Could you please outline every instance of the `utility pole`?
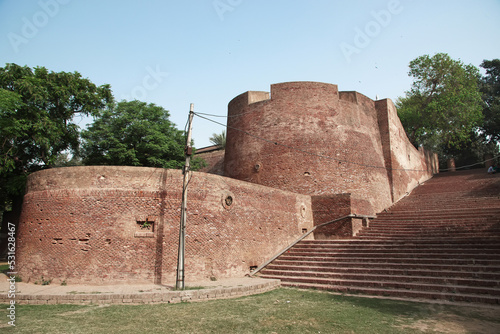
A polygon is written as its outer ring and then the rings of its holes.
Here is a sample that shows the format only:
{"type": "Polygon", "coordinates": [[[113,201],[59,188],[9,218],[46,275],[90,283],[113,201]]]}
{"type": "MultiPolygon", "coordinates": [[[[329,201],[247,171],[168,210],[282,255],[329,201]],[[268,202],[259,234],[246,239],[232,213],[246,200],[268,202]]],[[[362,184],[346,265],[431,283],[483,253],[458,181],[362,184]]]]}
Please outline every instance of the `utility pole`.
{"type": "Polygon", "coordinates": [[[187,188],[189,181],[190,161],[192,153],[191,141],[192,133],[192,122],[194,114],[194,104],[191,102],[190,107],[186,145],[185,150],[185,165],[183,171],[183,186],[181,210],[181,216],[179,234],[179,243],[178,256],[177,273],[176,288],[182,290],[184,289],[184,269],[185,247],[185,238],[186,216],[187,188]]]}

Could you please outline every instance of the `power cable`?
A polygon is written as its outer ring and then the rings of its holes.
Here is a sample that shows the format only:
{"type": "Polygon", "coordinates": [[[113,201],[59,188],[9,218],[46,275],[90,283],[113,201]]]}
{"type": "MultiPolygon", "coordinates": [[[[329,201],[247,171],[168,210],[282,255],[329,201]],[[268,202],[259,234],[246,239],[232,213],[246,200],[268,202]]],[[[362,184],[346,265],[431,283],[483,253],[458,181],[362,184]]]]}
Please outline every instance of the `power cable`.
{"type": "MultiPolygon", "coordinates": [[[[284,144],[275,141],[260,137],[243,130],[227,125],[221,123],[208,118],[201,115],[201,113],[193,113],[197,116],[201,118],[222,126],[241,132],[247,135],[262,141],[272,144],[290,149],[307,155],[314,156],[328,160],[332,160],[338,162],[351,164],[369,168],[384,169],[388,170],[405,171],[409,171],[424,172],[428,170],[410,169],[406,169],[390,168],[383,166],[379,166],[371,165],[345,160],[340,159],[329,156],[324,155],[311,152],[284,144]]],[[[208,114],[203,114],[204,115],[208,114]]]]}
{"type": "MultiPolygon", "coordinates": [[[[305,154],[339,162],[343,163],[347,163],[369,168],[373,168],[390,170],[401,171],[408,171],[425,172],[428,170],[416,169],[390,168],[383,166],[377,166],[364,164],[332,157],[311,152],[298,148],[287,145],[274,141],[257,136],[243,130],[215,121],[201,115],[217,117],[225,117],[227,116],[216,115],[204,113],[194,113],[194,115],[209,121],[227,128],[230,128],[262,141],[286,148],[305,154]]],[[[455,170],[465,169],[474,166],[483,164],[488,161],[494,160],[500,157],[500,155],[499,155],[487,160],[469,165],[459,167],[455,167],[455,170]]],[[[440,172],[444,172],[452,170],[450,167],[446,169],[441,169],[440,172]]],[[[247,113],[240,114],[234,115],[232,116],[237,116],[242,115],[247,113]]]]}

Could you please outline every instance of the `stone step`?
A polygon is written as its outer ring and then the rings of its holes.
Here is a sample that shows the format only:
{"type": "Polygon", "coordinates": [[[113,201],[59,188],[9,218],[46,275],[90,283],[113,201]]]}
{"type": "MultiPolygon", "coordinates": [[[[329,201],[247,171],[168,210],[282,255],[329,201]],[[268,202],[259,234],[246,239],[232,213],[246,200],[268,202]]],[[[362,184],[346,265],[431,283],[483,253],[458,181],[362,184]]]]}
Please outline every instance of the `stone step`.
{"type": "Polygon", "coordinates": [[[263,274],[259,277],[274,279],[280,279],[284,283],[299,283],[341,286],[353,288],[369,288],[407,290],[412,290],[424,292],[435,292],[459,294],[463,294],[486,295],[500,299],[500,288],[494,287],[473,286],[449,284],[440,284],[413,282],[407,280],[397,281],[384,281],[372,278],[371,280],[347,279],[336,279],[316,277],[287,276],[275,275],[265,275],[263,274]]]}
{"type": "Polygon", "coordinates": [[[466,237],[471,237],[471,238],[479,236],[487,237],[491,232],[500,233],[496,230],[491,230],[474,232],[468,231],[458,231],[446,233],[437,233],[429,234],[423,233],[419,234],[413,233],[397,233],[371,232],[368,230],[362,230],[356,236],[360,238],[377,239],[387,239],[392,240],[397,239],[401,239],[405,238],[411,240],[436,240],[448,238],[450,239],[457,238],[462,239],[466,237]]]}
{"type": "Polygon", "coordinates": [[[443,202],[436,199],[429,198],[421,201],[411,201],[407,199],[402,200],[402,202],[397,203],[378,214],[402,212],[433,212],[438,213],[441,211],[449,212],[448,211],[476,212],[482,210],[486,210],[486,212],[494,211],[499,209],[498,198],[494,199],[490,198],[482,201],[468,200],[464,198],[456,199],[453,203],[443,202]],[[460,203],[460,206],[459,206],[455,203],[460,203]]]}
{"type": "Polygon", "coordinates": [[[414,233],[421,234],[427,234],[431,236],[438,234],[448,235],[449,234],[456,235],[460,233],[475,234],[478,232],[496,233],[500,234],[500,227],[492,224],[483,224],[478,226],[470,225],[465,225],[461,226],[451,225],[439,227],[440,226],[396,226],[392,227],[388,226],[372,226],[360,232],[360,234],[378,233],[387,234],[385,235],[414,233]]]}
{"type": "Polygon", "coordinates": [[[436,292],[402,289],[374,288],[358,286],[349,286],[329,284],[323,284],[299,282],[286,282],[282,281],[282,286],[306,289],[325,290],[348,294],[372,296],[379,296],[385,298],[428,300],[437,300],[457,302],[462,302],[486,304],[492,304],[496,305],[500,304],[500,298],[496,296],[491,296],[487,294],[458,294],[454,292],[436,292]]]}
{"type": "Polygon", "coordinates": [[[500,234],[500,229],[494,228],[487,228],[485,229],[479,229],[475,232],[468,229],[461,230],[455,229],[449,231],[419,230],[415,229],[411,230],[401,230],[387,231],[382,229],[378,229],[358,231],[357,237],[385,237],[394,238],[398,237],[405,238],[412,238],[425,237],[430,238],[461,237],[483,235],[487,235],[491,233],[495,233],[500,234]]]}
{"type": "Polygon", "coordinates": [[[344,280],[367,281],[372,281],[375,277],[377,281],[386,282],[393,282],[398,285],[402,282],[414,284],[427,284],[448,286],[449,285],[479,288],[495,288],[497,293],[500,295],[500,280],[495,278],[491,279],[468,277],[448,277],[440,275],[403,275],[380,273],[375,276],[368,272],[348,272],[301,270],[279,270],[266,268],[261,274],[261,276],[286,277],[302,277],[318,279],[327,279],[330,281],[344,280]]]}
{"type": "Polygon", "coordinates": [[[324,250],[326,251],[310,250],[294,250],[293,248],[285,254],[288,256],[302,257],[307,258],[316,257],[345,258],[362,258],[366,257],[371,258],[393,259],[398,258],[428,258],[437,259],[441,258],[450,259],[470,259],[493,260],[500,260],[500,254],[494,254],[482,252],[477,252],[473,251],[469,252],[455,252],[454,250],[438,252],[433,252],[425,250],[410,252],[411,251],[403,252],[389,252],[386,250],[378,250],[380,251],[373,250],[365,252],[356,250],[338,251],[324,250]]]}
{"type": "Polygon", "coordinates": [[[463,222],[467,223],[486,222],[490,221],[493,222],[499,222],[500,220],[499,215],[482,216],[475,215],[467,216],[454,216],[450,215],[446,216],[422,216],[418,215],[402,217],[403,216],[377,216],[377,218],[369,222],[372,224],[380,222],[395,223],[423,223],[432,222],[436,223],[439,222],[444,224],[449,223],[457,222],[461,223],[463,222]]]}
{"type": "Polygon", "coordinates": [[[500,270],[500,261],[497,265],[483,262],[479,264],[477,263],[439,263],[417,262],[369,262],[359,259],[355,259],[352,261],[337,261],[334,259],[315,261],[304,261],[303,259],[293,260],[284,259],[275,261],[268,266],[284,266],[299,267],[308,265],[312,267],[319,268],[323,267],[326,268],[345,269],[358,268],[388,270],[400,269],[405,271],[412,270],[426,270],[439,271],[462,272],[487,273],[485,272],[495,273],[500,270]]]}
{"type": "Polygon", "coordinates": [[[385,241],[364,239],[355,238],[326,240],[303,240],[296,245],[362,245],[367,246],[390,245],[428,246],[432,247],[437,245],[442,246],[456,247],[462,245],[477,246],[481,246],[485,245],[491,247],[500,245],[500,236],[489,236],[486,238],[477,238],[455,239],[446,240],[446,241],[441,240],[437,241],[432,239],[426,240],[415,240],[411,241],[405,240],[393,240],[389,242],[385,241]]]}
{"type": "Polygon", "coordinates": [[[498,180],[474,172],[450,173],[437,176],[415,189],[411,194],[381,213],[354,237],[346,239],[326,240],[303,240],[262,270],[261,276],[281,279],[283,286],[332,290],[338,292],[397,298],[439,299],[483,303],[500,304],[500,189],[498,180]]]}
{"type": "Polygon", "coordinates": [[[447,222],[439,221],[420,221],[416,220],[408,221],[375,221],[370,223],[367,229],[380,228],[389,228],[393,229],[398,228],[404,229],[417,228],[433,228],[438,229],[463,228],[476,228],[485,226],[491,228],[498,228],[500,225],[500,221],[496,221],[489,219],[491,220],[480,220],[476,221],[466,220],[461,221],[459,220],[452,220],[447,222]]]}
{"type": "Polygon", "coordinates": [[[375,275],[387,275],[404,277],[409,276],[442,277],[447,277],[476,279],[495,280],[500,284],[500,267],[493,268],[488,266],[483,267],[490,271],[481,271],[480,266],[471,266],[467,271],[461,266],[444,266],[440,267],[436,266],[420,266],[420,268],[413,266],[402,267],[399,265],[389,265],[379,264],[368,267],[356,266],[343,267],[339,265],[314,265],[304,262],[297,262],[294,264],[273,264],[266,267],[262,272],[267,274],[271,271],[288,272],[308,272],[319,273],[330,272],[342,274],[354,274],[375,275]]]}
{"type": "Polygon", "coordinates": [[[492,259],[476,258],[472,257],[468,258],[458,257],[449,258],[415,257],[392,257],[390,256],[385,258],[381,256],[370,257],[368,256],[337,256],[333,258],[330,256],[310,256],[306,257],[299,255],[283,255],[278,259],[292,261],[328,262],[333,260],[339,262],[363,262],[370,266],[374,263],[393,263],[406,264],[404,263],[413,264],[426,264],[433,265],[431,264],[448,265],[467,265],[500,266],[500,259],[492,259]]]}
{"type": "Polygon", "coordinates": [[[442,254],[474,254],[480,256],[483,254],[500,254],[500,245],[496,247],[466,247],[466,246],[458,248],[442,247],[432,247],[384,246],[370,246],[358,247],[354,245],[334,246],[327,246],[329,245],[315,247],[306,245],[300,245],[290,250],[288,254],[306,253],[327,254],[350,253],[364,254],[377,253],[392,254],[396,253],[403,254],[425,254],[429,253],[442,254]]]}
{"type": "Polygon", "coordinates": [[[457,209],[459,210],[452,209],[448,209],[440,208],[442,209],[430,210],[395,210],[391,210],[387,212],[377,213],[377,219],[408,219],[408,217],[435,218],[446,217],[494,217],[498,215],[500,211],[500,208],[482,209],[469,210],[467,209],[457,209]]]}

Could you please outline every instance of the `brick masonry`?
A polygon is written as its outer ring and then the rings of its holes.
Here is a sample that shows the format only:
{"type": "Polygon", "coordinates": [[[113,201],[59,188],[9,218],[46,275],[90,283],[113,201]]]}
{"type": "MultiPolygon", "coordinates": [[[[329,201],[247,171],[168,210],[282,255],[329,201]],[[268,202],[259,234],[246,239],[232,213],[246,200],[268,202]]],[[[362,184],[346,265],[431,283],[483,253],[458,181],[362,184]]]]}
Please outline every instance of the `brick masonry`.
{"type": "MultiPolygon", "coordinates": [[[[223,162],[221,152],[214,153],[210,161],[217,166],[207,166],[209,173],[193,172],[189,185],[186,240],[186,280],[205,280],[244,276],[316,225],[350,213],[372,215],[391,205],[419,183],[431,177],[437,163],[434,156],[415,149],[408,141],[391,100],[374,101],[356,92],[339,92],[336,85],[308,82],[293,82],[271,85],[271,92],[246,92],[229,102],[227,142],[223,162]]],[[[90,166],[52,169],[35,173],[29,176],[19,228],[16,253],[19,273],[24,282],[85,283],[97,284],[116,283],[162,283],[175,281],[177,260],[182,182],[182,171],[135,167],[90,166]]],[[[359,222],[351,221],[317,231],[316,238],[332,238],[353,236],[359,228],[359,222]]]]}
{"type": "MultiPolygon", "coordinates": [[[[19,228],[17,246],[18,271],[24,282],[42,282],[48,280],[54,282],[104,284],[109,282],[126,283],[154,283],[175,282],[177,261],[182,183],[181,171],[150,168],[101,166],[97,167],[74,167],[45,170],[30,175],[19,228]]],[[[186,280],[204,280],[243,276],[250,272],[250,267],[259,265],[313,226],[310,197],[209,174],[193,172],[188,191],[188,224],[186,232],[186,280]]]]}
{"type": "Polygon", "coordinates": [[[224,176],[308,195],[325,195],[349,193],[365,201],[358,214],[374,214],[398,200],[419,183],[428,179],[438,169],[432,169],[437,160],[435,156],[416,150],[408,140],[392,102],[388,99],[374,101],[357,92],[339,92],[336,85],[313,82],[287,82],[271,86],[271,93],[261,92],[246,92],[233,99],[228,105],[228,119],[227,142],[225,153],[224,176]]]}
{"type": "MultiPolygon", "coordinates": [[[[16,304],[42,305],[51,304],[81,304],[85,305],[90,304],[148,304],[171,303],[204,301],[205,300],[234,298],[254,294],[263,293],[274,289],[280,287],[280,280],[268,279],[265,280],[261,279],[256,282],[246,282],[237,286],[233,284],[218,286],[214,286],[200,287],[200,289],[179,291],[165,290],[154,292],[147,291],[122,293],[113,291],[113,292],[82,293],[74,291],[75,286],[68,286],[69,289],[62,289],[65,287],[60,287],[57,294],[53,293],[23,293],[25,288],[21,287],[15,298],[16,304]]],[[[9,299],[8,294],[0,294],[0,304],[9,304],[11,299],[9,299]]],[[[146,286],[146,290],[156,290],[151,288],[151,286],[146,286]]]]}

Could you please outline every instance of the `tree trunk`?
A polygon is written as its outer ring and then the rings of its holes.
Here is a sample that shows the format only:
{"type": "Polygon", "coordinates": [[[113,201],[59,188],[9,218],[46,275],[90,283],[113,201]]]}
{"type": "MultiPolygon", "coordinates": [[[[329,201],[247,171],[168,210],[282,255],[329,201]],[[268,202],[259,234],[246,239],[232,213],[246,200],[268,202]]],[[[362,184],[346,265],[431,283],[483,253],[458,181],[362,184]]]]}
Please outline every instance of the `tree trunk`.
{"type": "Polygon", "coordinates": [[[19,223],[20,216],[22,210],[23,196],[17,196],[12,199],[12,210],[3,212],[1,227],[0,234],[0,259],[6,259],[8,243],[8,224],[11,223],[15,225],[16,236],[19,223]]]}
{"type": "Polygon", "coordinates": [[[453,158],[449,158],[447,161],[447,165],[448,171],[453,172],[457,171],[456,170],[455,159],[453,158]]]}

